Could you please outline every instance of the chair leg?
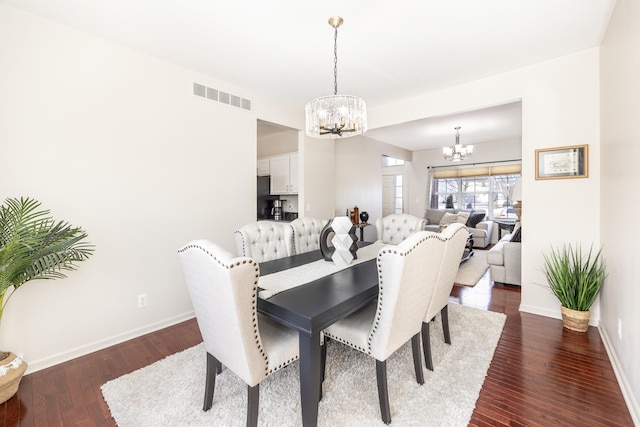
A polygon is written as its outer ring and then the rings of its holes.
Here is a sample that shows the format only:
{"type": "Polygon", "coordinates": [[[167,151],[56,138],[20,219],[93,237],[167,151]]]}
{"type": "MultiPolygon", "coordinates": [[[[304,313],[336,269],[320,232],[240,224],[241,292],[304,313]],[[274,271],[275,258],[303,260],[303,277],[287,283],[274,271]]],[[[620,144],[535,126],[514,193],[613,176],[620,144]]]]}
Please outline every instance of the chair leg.
{"type": "Polygon", "coordinates": [[[390,424],[391,420],[389,400],[388,391],[387,378],[386,361],[380,361],[376,360],[376,370],[378,390],[381,414],[383,422],[386,424],[390,424]]]}
{"type": "Polygon", "coordinates": [[[426,368],[433,371],[433,365],[431,353],[430,342],[430,328],[428,322],[422,322],[422,333],[423,349],[426,368]]]}
{"type": "Polygon", "coordinates": [[[205,393],[204,398],[203,411],[208,411],[212,407],[212,403],[214,394],[215,387],[215,383],[217,367],[222,365],[220,363],[214,356],[207,352],[206,372],[205,393]]]}
{"type": "Polygon", "coordinates": [[[411,338],[414,367],[415,370],[417,383],[421,385],[424,384],[424,376],[422,368],[421,360],[420,347],[420,332],[411,338]]]}
{"type": "Polygon", "coordinates": [[[321,372],[320,389],[319,400],[322,400],[323,392],[323,383],[325,379],[326,359],[327,346],[327,342],[325,338],[325,342],[321,345],[321,372]]]}
{"type": "Polygon", "coordinates": [[[259,404],[259,383],[258,385],[252,387],[250,386],[247,387],[248,391],[247,420],[246,425],[248,427],[256,427],[257,425],[259,404]]]}
{"type": "Polygon", "coordinates": [[[442,308],[441,313],[441,317],[443,326],[444,336],[445,343],[450,344],[451,344],[451,340],[449,328],[448,311],[448,305],[446,305],[442,308]]]}

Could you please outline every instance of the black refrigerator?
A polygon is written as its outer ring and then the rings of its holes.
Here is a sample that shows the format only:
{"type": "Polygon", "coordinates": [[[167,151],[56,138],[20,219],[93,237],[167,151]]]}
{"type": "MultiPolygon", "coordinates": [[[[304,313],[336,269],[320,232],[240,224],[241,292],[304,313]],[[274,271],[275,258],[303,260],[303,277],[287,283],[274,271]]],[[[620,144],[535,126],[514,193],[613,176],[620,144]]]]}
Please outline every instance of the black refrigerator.
{"type": "Polygon", "coordinates": [[[270,176],[259,176],[257,179],[257,219],[273,219],[272,208],[273,210],[273,200],[279,200],[279,196],[270,194],[270,176]]]}

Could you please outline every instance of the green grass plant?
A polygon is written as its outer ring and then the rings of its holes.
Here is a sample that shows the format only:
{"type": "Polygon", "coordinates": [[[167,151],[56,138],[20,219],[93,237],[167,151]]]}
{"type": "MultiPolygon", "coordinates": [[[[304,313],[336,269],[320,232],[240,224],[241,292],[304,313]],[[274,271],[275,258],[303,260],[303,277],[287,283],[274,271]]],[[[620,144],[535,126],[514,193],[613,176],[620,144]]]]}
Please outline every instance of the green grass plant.
{"type": "Polygon", "coordinates": [[[602,247],[597,253],[593,254],[593,246],[590,247],[588,254],[584,255],[579,244],[575,249],[570,245],[565,245],[560,248],[552,248],[549,254],[543,254],[545,262],[544,269],[548,284],[551,290],[565,308],[580,311],[589,311],[603,285],[606,278],[606,263],[602,256],[602,247]]]}

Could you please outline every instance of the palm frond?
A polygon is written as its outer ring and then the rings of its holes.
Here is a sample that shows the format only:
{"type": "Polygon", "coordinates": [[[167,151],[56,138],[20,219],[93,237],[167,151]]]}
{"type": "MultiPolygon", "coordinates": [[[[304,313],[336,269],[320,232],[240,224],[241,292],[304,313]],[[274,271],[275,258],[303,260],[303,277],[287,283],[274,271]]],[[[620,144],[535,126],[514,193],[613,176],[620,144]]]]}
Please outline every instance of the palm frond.
{"type": "Polygon", "coordinates": [[[94,251],[94,246],[86,242],[87,233],[82,229],[62,221],[56,222],[51,218],[49,210],[40,209],[40,202],[29,198],[8,198],[0,208],[0,295],[4,295],[7,289],[13,286],[16,289],[29,280],[40,279],[53,279],[65,277],[63,271],[76,270],[78,262],[88,259],[94,251]]]}

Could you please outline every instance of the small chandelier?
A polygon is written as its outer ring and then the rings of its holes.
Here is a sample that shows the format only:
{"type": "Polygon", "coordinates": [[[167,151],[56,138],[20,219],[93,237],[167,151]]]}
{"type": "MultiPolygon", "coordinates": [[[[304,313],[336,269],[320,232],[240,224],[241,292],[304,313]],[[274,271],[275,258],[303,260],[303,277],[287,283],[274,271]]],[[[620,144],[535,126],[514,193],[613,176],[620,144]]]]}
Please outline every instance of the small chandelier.
{"type": "Polygon", "coordinates": [[[473,154],[473,145],[462,146],[459,141],[460,136],[459,131],[460,127],[455,127],[456,132],[455,136],[456,138],[454,147],[443,147],[443,154],[445,159],[451,161],[460,161],[473,154]]]}
{"type": "Polygon", "coordinates": [[[305,108],[306,120],[306,132],[308,136],[318,138],[345,138],[362,134],[367,131],[367,121],[366,104],[364,100],[357,96],[337,94],[337,41],[338,27],[343,23],[343,19],[337,15],[329,19],[329,24],[335,29],[334,42],[334,95],[319,97],[308,102],[305,108]]]}

